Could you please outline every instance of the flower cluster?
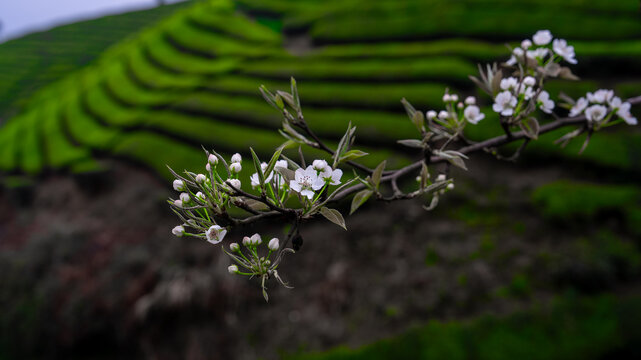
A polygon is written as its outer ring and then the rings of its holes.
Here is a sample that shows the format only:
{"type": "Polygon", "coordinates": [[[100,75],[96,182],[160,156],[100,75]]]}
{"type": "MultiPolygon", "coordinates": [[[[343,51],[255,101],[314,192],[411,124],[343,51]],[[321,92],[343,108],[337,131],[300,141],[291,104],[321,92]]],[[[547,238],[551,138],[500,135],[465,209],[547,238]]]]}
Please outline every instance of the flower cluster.
{"type": "Polygon", "coordinates": [[[341,184],[340,180],[343,173],[341,169],[332,169],[325,160],[320,160],[316,159],[306,169],[300,168],[295,171],[295,178],[290,183],[290,188],[314,203],[318,198],[315,192],[320,190],[319,194],[322,194],[323,190],[330,185],[339,185],[341,184]]]}
{"type": "Polygon", "coordinates": [[[431,110],[426,112],[427,121],[435,121],[447,129],[454,129],[458,130],[464,127],[466,121],[472,124],[476,124],[480,121],[485,118],[485,116],[476,104],[476,98],[472,96],[467,97],[463,102],[459,101],[459,96],[456,94],[450,94],[447,90],[443,96],[443,101],[445,104],[445,109],[438,112],[431,110]]]}
{"type": "Polygon", "coordinates": [[[539,30],[533,35],[532,39],[526,39],[521,42],[521,46],[513,49],[511,58],[505,63],[511,66],[516,64],[530,62],[539,66],[543,66],[549,63],[558,63],[562,61],[572,64],[576,64],[574,47],[568,44],[566,40],[562,39],[553,39],[553,36],[549,30],[539,30]]]}
{"type": "Polygon", "coordinates": [[[241,244],[237,243],[230,243],[228,252],[223,246],[223,250],[235,263],[228,267],[228,273],[261,278],[263,295],[266,301],[268,301],[268,297],[265,284],[266,280],[272,277],[284,286],[290,288],[282,279],[277,270],[285,252],[295,252],[291,249],[287,248],[279,252],[280,246],[280,240],[277,238],[272,238],[267,244],[266,254],[261,255],[261,246],[263,243],[261,236],[257,233],[250,237],[246,235],[243,239],[241,244]],[[272,262],[272,254],[277,253],[276,257],[272,262]]]}
{"type": "Polygon", "coordinates": [[[598,129],[611,122],[615,115],[620,119],[630,125],[637,125],[637,119],[630,113],[631,104],[628,102],[623,102],[620,97],[615,96],[613,90],[600,89],[593,93],[589,91],[586,96],[578,99],[573,105],[569,112],[569,116],[574,117],[584,114],[590,126],[598,129]]]}
{"type": "Polygon", "coordinates": [[[503,116],[508,116],[517,117],[523,111],[527,111],[531,100],[544,112],[550,114],[553,110],[555,105],[554,101],[550,99],[549,93],[539,87],[537,91],[537,80],[532,76],[527,75],[521,80],[514,77],[503,78],[500,82],[500,91],[494,99],[493,110],[503,116]]]}

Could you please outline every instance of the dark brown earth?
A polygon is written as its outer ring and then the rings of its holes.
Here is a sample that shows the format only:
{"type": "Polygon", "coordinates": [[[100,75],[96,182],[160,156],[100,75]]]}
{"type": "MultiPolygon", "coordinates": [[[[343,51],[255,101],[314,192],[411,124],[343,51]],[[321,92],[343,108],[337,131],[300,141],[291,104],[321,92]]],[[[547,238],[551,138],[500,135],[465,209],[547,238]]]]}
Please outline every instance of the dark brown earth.
{"type": "MultiPolygon", "coordinates": [[[[585,171],[562,164],[503,163],[480,156],[472,160],[470,173],[455,172],[456,189],[444,196],[434,212],[423,211],[420,202],[372,203],[347,220],[348,232],[323,220],[306,224],[302,230],[304,243],[299,253],[286,258],[279,273],[296,288],[291,291],[270,282],[270,303],[263,301],[258,282],[227,273],[230,262],[218,247],[205,242],[171,236],[171,228],[178,223],[165,204],[172,185],[128,164],[113,163],[112,172],[103,175],[113,185],[95,190],[67,175],[51,176],[41,181],[29,196],[5,189],[0,195],[0,302],[7,311],[2,320],[3,346],[41,358],[249,359],[262,358],[272,359],[285,352],[326,349],[341,344],[356,346],[398,333],[428,321],[468,318],[487,313],[503,314],[550,298],[570,285],[586,292],[607,290],[626,282],[625,277],[575,257],[578,239],[592,237],[597,226],[589,223],[565,224],[544,219],[530,201],[530,193],[537,185],[558,179],[584,176],[585,171]]],[[[282,227],[272,224],[235,230],[225,240],[234,241],[258,231],[266,238],[282,235],[282,227]]],[[[618,221],[605,218],[609,231],[621,233],[618,221]]]]}

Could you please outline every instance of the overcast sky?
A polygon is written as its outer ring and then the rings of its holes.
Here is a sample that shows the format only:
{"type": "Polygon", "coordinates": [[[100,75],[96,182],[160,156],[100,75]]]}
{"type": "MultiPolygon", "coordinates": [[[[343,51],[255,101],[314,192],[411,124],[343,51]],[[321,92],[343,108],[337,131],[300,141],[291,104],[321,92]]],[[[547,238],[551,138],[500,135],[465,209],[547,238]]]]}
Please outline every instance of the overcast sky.
{"type": "MultiPolygon", "coordinates": [[[[0,0],[0,42],[32,32],[48,29],[55,26],[74,22],[80,20],[95,18],[104,15],[120,13],[129,10],[141,9],[156,6],[156,0],[0,0]]],[[[165,2],[176,2],[180,0],[171,0],[165,2]]]]}

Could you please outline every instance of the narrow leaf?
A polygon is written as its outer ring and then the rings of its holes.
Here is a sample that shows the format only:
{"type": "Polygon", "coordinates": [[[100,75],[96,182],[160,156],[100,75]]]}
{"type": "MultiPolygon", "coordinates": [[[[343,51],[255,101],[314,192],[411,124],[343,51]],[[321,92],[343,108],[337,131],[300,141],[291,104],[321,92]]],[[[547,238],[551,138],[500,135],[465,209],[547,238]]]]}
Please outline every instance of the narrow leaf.
{"type": "Polygon", "coordinates": [[[536,139],[538,138],[539,130],[540,129],[539,124],[536,118],[532,117],[528,117],[519,122],[519,126],[524,132],[526,136],[532,139],[536,139]]]}
{"type": "Polygon", "coordinates": [[[402,145],[413,148],[423,148],[423,143],[421,140],[413,139],[405,139],[403,140],[398,140],[397,142],[402,145]]]}
{"type": "Polygon", "coordinates": [[[378,190],[380,183],[383,171],[384,171],[386,164],[386,160],[385,160],[379,164],[373,171],[371,179],[374,186],[376,190],[378,190]]]}
{"type": "Polygon", "coordinates": [[[344,229],[347,230],[346,228],[344,219],[342,215],[338,210],[332,209],[326,207],[322,207],[320,210],[321,215],[322,215],[327,219],[337,225],[338,225],[344,229]]]}
{"type": "Polygon", "coordinates": [[[366,153],[360,150],[351,150],[347,152],[339,159],[339,163],[352,160],[368,155],[368,153],[366,153]]]}
{"type": "Polygon", "coordinates": [[[357,193],[354,197],[351,204],[350,215],[352,214],[361,206],[368,200],[373,193],[373,191],[369,189],[365,189],[357,193]]]}
{"type": "Polygon", "coordinates": [[[259,179],[259,182],[262,190],[264,188],[265,178],[265,176],[262,170],[260,163],[260,161],[254,150],[250,146],[250,151],[253,159],[254,165],[256,169],[259,179]]]}

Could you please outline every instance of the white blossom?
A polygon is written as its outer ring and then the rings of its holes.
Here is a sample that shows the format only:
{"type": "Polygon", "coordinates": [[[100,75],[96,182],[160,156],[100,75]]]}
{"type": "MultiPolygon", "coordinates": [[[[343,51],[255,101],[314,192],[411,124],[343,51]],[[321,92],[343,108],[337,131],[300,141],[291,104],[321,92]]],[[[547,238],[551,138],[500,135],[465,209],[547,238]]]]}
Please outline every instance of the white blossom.
{"type": "Polygon", "coordinates": [[[551,113],[554,108],[555,104],[553,100],[551,100],[548,92],[546,91],[541,91],[538,97],[537,102],[539,103],[540,109],[546,113],[551,113]]]}
{"type": "Polygon", "coordinates": [[[574,106],[570,109],[569,116],[572,117],[577,116],[583,112],[587,107],[589,105],[589,101],[586,98],[582,97],[577,100],[577,101],[574,106]]]}
{"type": "Polygon", "coordinates": [[[327,161],[323,160],[318,160],[318,159],[313,161],[312,166],[315,170],[320,171],[324,171],[328,166],[328,165],[327,161]]]}
{"type": "Polygon", "coordinates": [[[578,62],[575,58],[575,54],[574,47],[568,45],[566,40],[562,39],[555,39],[553,42],[553,49],[556,54],[560,56],[566,61],[571,64],[575,64],[578,62]]]}
{"type": "Polygon", "coordinates": [[[513,54],[507,62],[506,60],[506,64],[510,66],[516,65],[516,63],[522,59],[523,58],[524,50],[518,47],[517,47],[513,49],[512,54],[513,54]],[[518,57],[518,61],[517,60],[518,57]]]}
{"type": "Polygon", "coordinates": [[[230,244],[230,249],[234,252],[238,252],[240,249],[239,244],[234,242],[230,244]]]}
{"type": "Polygon", "coordinates": [[[464,104],[462,102],[458,102],[457,104],[457,108],[459,109],[463,109],[464,108],[464,104]]]}
{"type": "Polygon", "coordinates": [[[183,192],[183,193],[180,194],[180,199],[182,202],[183,203],[189,203],[191,199],[188,193],[183,192]]]}
{"type": "Polygon", "coordinates": [[[498,113],[504,116],[511,116],[514,112],[514,108],[517,104],[517,100],[515,96],[513,96],[511,92],[507,91],[503,91],[496,96],[495,101],[493,105],[493,110],[498,113]]]}
{"type": "Polygon", "coordinates": [[[534,35],[532,39],[534,43],[535,44],[541,46],[549,44],[552,40],[553,36],[549,30],[538,30],[534,35]]]}
{"type": "MultiPolygon", "coordinates": [[[[268,165],[268,164],[264,162],[260,164],[261,168],[262,173],[263,171],[264,179],[265,183],[269,183],[272,180],[273,176],[273,171],[268,174],[264,174],[265,171],[268,165]]],[[[252,188],[257,188],[260,184],[259,177],[258,173],[255,173],[250,176],[250,179],[252,188]]]]}
{"type": "Polygon", "coordinates": [[[459,98],[458,95],[454,94],[450,95],[450,100],[453,102],[457,102],[459,98]]]}
{"type": "Polygon", "coordinates": [[[304,169],[300,168],[295,171],[295,179],[290,181],[290,188],[311,200],[314,195],[314,191],[321,189],[324,185],[324,179],[318,176],[317,172],[311,165],[304,169]]]}
{"type": "Polygon", "coordinates": [[[476,100],[475,97],[471,96],[468,96],[464,101],[466,105],[474,105],[476,104],[476,100]]]}
{"type": "Polygon", "coordinates": [[[620,108],[623,102],[622,101],[620,97],[614,96],[609,100],[608,99],[608,103],[611,109],[616,109],[620,108]]]}
{"type": "Polygon", "coordinates": [[[279,249],[279,239],[277,238],[273,238],[269,241],[268,246],[268,247],[271,251],[275,251],[279,249]]]}
{"type": "Polygon", "coordinates": [[[536,80],[534,77],[530,76],[526,76],[523,80],[523,83],[524,85],[532,87],[533,86],[536,84],[536,80]]]}
{"type": "Polygon", "coordinates": [[[443,103],[444,102],[448,102],[452,101],[451,98],[450,94],[446,93],[445,93],[442,98],[443,103]]]}
{"type": "Polygon", "coordinates": [[[445,120],[449,117],[449,113],[447,111],[443,110],[439,112],[438,117],[441,120],[445,120]]]}
{"type": "Polygon", "coordinates": [[[631,105],[629,102],[625,102],[623,103],[622,103],[618,110],[616,114],[628,124],[631,125],[636,125],[637,123],[637,119],[632,115],[630,111],[631,105]]]}
{"type": "Polygon", "coordinates": [[[230,274],[234,274],[238,273],[239,270],[238,269],[237,265],[233,265],[233,264],[228,267],[228,271],[230,274]]]}
{"type": "Polygon", "coordinates": [[[247,236],[244,236],[242,242],[245,247],[246,247],[250,246],[252,243],[251,238],[247,236]]]}
{"type": "Polygon", "coordinates": [[[541,60],[545,58],[548,54],[549,53],[549,49],[545,48],[538,48],[534,50],[529,50],[526,52],[526,56],[531,59],[536,60],[541,60]]]}
{"type": "Polygon", "coordinates": [[[218,157],[213,154],[210,154],[208,157],[208,164],[215,165],[217,164],[219,160],[218,157]]]}
{"type": "Polygon", "coordinates": [[[175,200],[174,202],[174,206],[179,207],[177,208],[182,208],[183,206],[183,202],[180,200],[175,200]]]}
{"type": "Polygon", "coordinates": [[[242,170],[242,166],[240,162],[233,162],[233,163],[229,165],[229,168],[230,172],[234,173],[238,173],[242,170]]]}
{"type": "Polygon", "coordinates": [[[520,89],[520,93],[524,95],[524,99],[527,100],[531,99],[535,94],[533,87],[527,86],[522,86],[520,89]]]}
{"type": "Polygon", "coordinates": [[[205,167],[208,172],[211,172],[211,167],[210,163],[207,163],[205,167]]]}
{"type": "Polygon", "coordinates": [[[588,100],[593,103],[603,104],[609,101],[614,95],[614,90],[600,89],[593,93],[589,92],[586,95],[588,100]]]}
{"type": "Polygon", "coordinates": [[[227,230],[218,225],[213,225],[207,230],[205,234],[206,234],[207,241],[213,244],[217,244],[221,242],[224,238],[227,232],[227,230]]]}
{"type": "Polygon", "coordinates": [[[195,177],[195,181],[198,183],[205,183],[207,179],[207,177],[203,174],[199,174],[195,177]]]}
{"type": "Polygon", "coordinates": [[[510,78],[505,78],[501,80],[500,84],[500,88],[503,90],[511,90],[516,91],[519,85],[518,79],[514,77],[508,77],[510,78]]]}
{"type": "Polygon", "coordinates": [[[447,190],[453,190],[455,187],[456,186],[452,183],[449,183],[446,187],[447,190]]]}
{"type": "Polygon", "coordinates": [[[526,39],[521,42],[521,47],[526,50],[532,46],[532,41],[528,40],[530,39],[526,39]]]}
{"type": "Polygon", "coordinates": [[[444,174],[439,174],[436,178],[436,182],[442,182],[446,180],[446,175],[444,174]]]}
{"type": "Polygon", "coordinates": [[[481,113],[479,107],[475,105],[469,105],[464,111],[464,116],[467,121],[473,124],[477,124],[480,120],[484,119],[485,115],[485,114],[481,113]]]}
{"type": "Polygon", "coordinates": [[[178,179],[177,179],[173,181],[173,186],[174,190],[179,191],[184,191],[185,189],[185,185],[183,181],[178,179]]]}
{"type": "Polygon", "coordinates": [[[605,106],[601,105],[592,105],[585,110],[585,114],[586,118],[589,122],[597,122],[601,121],[605,117],[607,113],[607,109],[605,106]]]}
{"type": "Polygon", "coordinates": [[[253,245],[259,245],[262,243],[262,239],[260,235],[257,233],[256,233],[250,237],[250,243],[253,245]]]}
{"type": "Polygon", "coordinates": [[[241,188],[241,181],[238,179],[227,179],[226,183],[227,182],[230,183],[234,188],[239,189],[241,188]]]}
{"type": "Polygon", "coordinates": [[[172,230],[173,235],[177,236],[178,237],[182,237],[185,232],[185,231],[184,227],[179,225],[180,226],[175,226],[172,230]]]}
{"type": "Polygon", "coordinates": [[[236,153],[232,155],[231,160],[232,163],[238,163],[242,162],[242,156],[238,153],[236,153]]]}
{"type": "Polygon", "coordinates": [[[426,114],[427,119],[431,120],[437,117],[437,115],[436,111],[432,110],[428,110],[426,114]]]}
{"type": "Polygon", "coordinates": [[[206,196],[201,192],[197,192],[194,196],[202,202],[204,202],[206,200],[206,196]]]}

